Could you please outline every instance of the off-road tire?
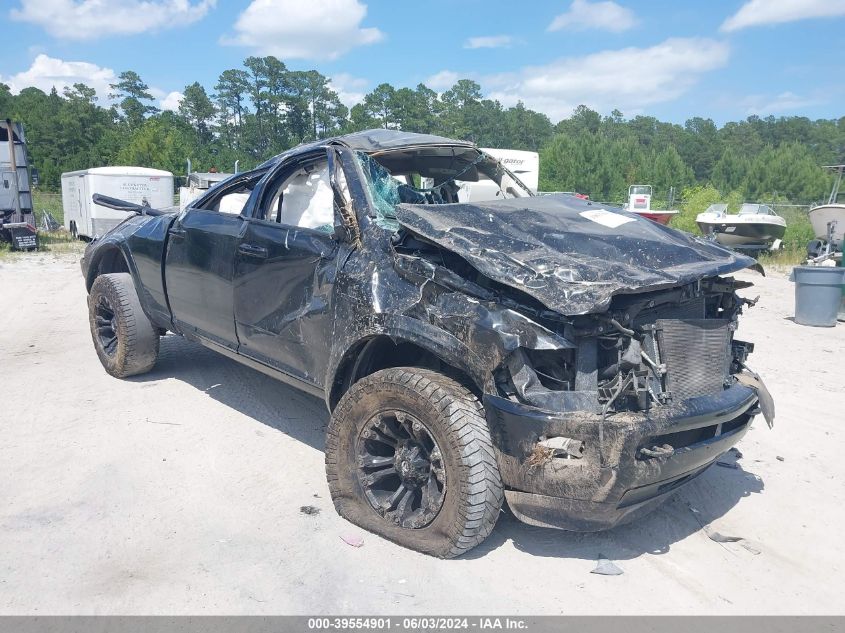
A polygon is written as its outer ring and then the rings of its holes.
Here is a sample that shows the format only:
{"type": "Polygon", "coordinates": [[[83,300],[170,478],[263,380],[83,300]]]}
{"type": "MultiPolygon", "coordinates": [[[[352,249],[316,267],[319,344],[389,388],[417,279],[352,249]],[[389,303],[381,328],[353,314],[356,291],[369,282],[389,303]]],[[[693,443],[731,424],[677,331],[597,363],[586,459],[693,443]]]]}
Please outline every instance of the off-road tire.
{"type": "Polygon", "coordinates": [[[503,500],[503,487],[482,405],[472,393],[459,383],[437,372],[413,367],[384,369],[360,380],[341,398],[328,424],[326,448],[326,470],[331,497],[339,514],[358,526],[411,549],[442,558],[456,557],[479,545],[492,531],[500,513],[503,500]],[[377,513],[366,497],[357,473],[356,442],[362,430],[377,413],[385,410],[406,412],[422,422],[440,448],[446,483],[442,506],[434,519],[427,526],[414,528],[402,527],[377,513]]]}
{"type": "Polygon", "coordinates": [[[97,276],[88,297],[89,313],[89,321],[92,337],[97,354],[105,370],[111,375],[120,378],[146,373],[152,369],[155,364],[159,350],[159,334],[142,309],[131,275],[127,273],[114,273],[97,276]],[[114,316],[113,320],[116,343],[110,353],[106,348],[98,332],[97,307],[102,298],[112,309],[114,316]]]}

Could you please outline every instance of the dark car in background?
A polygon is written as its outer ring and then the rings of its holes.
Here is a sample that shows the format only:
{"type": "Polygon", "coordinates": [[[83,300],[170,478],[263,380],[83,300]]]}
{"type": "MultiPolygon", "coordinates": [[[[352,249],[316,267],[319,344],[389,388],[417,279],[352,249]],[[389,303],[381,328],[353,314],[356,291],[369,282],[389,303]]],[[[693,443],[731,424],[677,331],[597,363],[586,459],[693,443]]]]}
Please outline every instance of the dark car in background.
{"type": "Polygon", "coordinates": [[[747,302],[736,291],[751,285],[729,275],[757,263],[724,248],[622,211],[571,196],[533,196],[505,167],[469,142],[386,130],[373,130],[298,146],[253,170],[230,177],[177,214],[105,201],[136,213],[87,248],[83,261],[94,347],[107,372],[120,378],[153,368],[161,336],[169,330],[324,399],[331,413],[326,440],[326,473],[335,508],[351,522],[410,548],[441,557],[460,556],[491,533],[505,499],[516,517],[530,524],[583,531],[606,529],[645,513],[702,472],[742,437],[761,409],[770,422],[774,408],[762,382],[744,363],[753,346],[733,337],[738,318],[747,302]],[[494,182],[495,200],[469,201],[456,182],[494,182]]]}

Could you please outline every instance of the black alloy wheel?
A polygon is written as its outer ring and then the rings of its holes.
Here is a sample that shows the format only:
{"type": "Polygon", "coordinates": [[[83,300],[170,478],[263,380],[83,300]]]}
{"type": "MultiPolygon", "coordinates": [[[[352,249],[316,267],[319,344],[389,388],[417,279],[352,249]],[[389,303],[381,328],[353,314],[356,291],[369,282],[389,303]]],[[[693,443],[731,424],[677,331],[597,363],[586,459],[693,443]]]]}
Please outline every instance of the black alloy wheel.
{"type": "Polygon", "coordinates": [[[357,442],[357,460],[359,481],[372,508],[383,517],[404,528],[418,528],[426,526],[432,522],[442,507],[446,491],[446,475],[441,450],[428,428],[421,422],[405,412],[392,410],[378,413],[364,425],[357,442]]]}
{"type": "Polygon", "coordinates": [[[98,295],[94,309],[94,315],[97,338],[104,353],[111,357],[117,352],[117,326],[115,312],[108,297],[104,295],[98,295]]]}

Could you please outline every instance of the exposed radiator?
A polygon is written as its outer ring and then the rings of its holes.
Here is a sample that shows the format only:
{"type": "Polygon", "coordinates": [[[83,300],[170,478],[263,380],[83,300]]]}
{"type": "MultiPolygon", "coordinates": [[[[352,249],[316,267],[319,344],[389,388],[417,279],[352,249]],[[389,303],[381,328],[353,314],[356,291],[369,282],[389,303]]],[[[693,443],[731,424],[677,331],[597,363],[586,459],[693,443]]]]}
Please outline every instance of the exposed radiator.
{"type": "Polygon", "coordinates": [[[701,395],[716,393],[723,390],[730,369],[732,332],[729,321],[718,319],[691,319],[687,320],[659,319],[655,323],[660,359],[666,366],[666,389],[675,400],[701,395]]]}

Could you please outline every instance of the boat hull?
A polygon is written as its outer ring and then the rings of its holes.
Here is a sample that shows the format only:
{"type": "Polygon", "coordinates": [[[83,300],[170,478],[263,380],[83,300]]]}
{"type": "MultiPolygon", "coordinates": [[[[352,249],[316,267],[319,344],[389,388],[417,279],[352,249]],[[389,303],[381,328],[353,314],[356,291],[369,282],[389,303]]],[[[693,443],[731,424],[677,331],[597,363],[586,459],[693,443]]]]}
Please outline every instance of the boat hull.
{"type": "Polygon", "coordinates": [[[841,244],[845,239],[845,204],[825,204],[814,208],[809,211],[809,218],[817,239],[828,240],[828,223],[836,221],[836,225],[834,229],[834,242],[841,244]]]}
{"type": "Polygon", "coordinates": [[[783,237],[786,226],[767,222],[733,222],[729,221],[715,222],[698,221],[698,225],[704,235],[713,234],[719,243],[726,246],[743,246],[763,244],[769,244],[783,237]]]}
{"type": "Polygon", "coordinates": [[[663,225],[668,225],[671,219],[678,214],[678,211],[665,211],[651,210],[647,211],[631,210],[631,212],[663,225]]]}

